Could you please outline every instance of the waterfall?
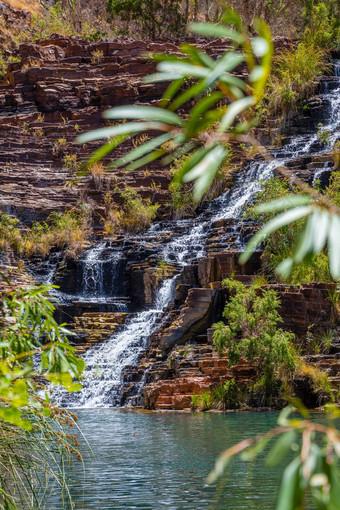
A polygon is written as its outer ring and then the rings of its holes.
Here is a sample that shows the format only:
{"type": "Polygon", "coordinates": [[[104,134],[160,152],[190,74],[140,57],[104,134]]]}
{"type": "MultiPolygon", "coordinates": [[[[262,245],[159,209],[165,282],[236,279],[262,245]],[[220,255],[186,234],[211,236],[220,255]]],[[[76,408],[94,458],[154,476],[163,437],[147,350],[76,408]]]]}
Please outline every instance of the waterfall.
{"type": "MultiPolygon", "coordinates": [[[[159,223],[154,225],[140,237],[142,243],[158,234],[165,234],[172,230],[174,234],[161,250],[161,257],[168,262],[184,266],[204,256],[206,252],[205,239],[214,222],[225,219],[240,219],[246,207],[260,189],[263,181],[273,176],[275,168],[310,152],[323,153],[325,149],[318,141],[318,133],[297,136],[282,148],[273,151],[274,161],[270,163],[255,159],[236,177],[232,188],[211,202],[208,208],[194,219],[159,223]]],[[[53,398],[60,404],[70,407],[108,407],[120,404],[120,388],[122,381],[122,374],[127,367],[136,365],[140,356],[147,346],[151,334],[156,330],[165,311],[172,299],[176,276],[164,281],[159,289],[153,306],[132,316],[121,330],[113,334],[102,344],[90,348],[84,356],[87,367],[84,376],[84,387],[80,393],[69,395],[58,389],[53,398]]],[[[85,258],[84,283],[84,294],[89,293],[103,295],[101,267],[96,262],[100,261],[103,247],[99,245],[88,252],[85,258]]],[[[339,79],[336,87],[319,95],[329,104],[329,122],[321,129],[330,132],[326,150],[329,150],[339,136],[338,128],[340,117],[339,79]]],[[[340,61],[335,61],[335,75],[340,77],[340,61]]],[[[236,240],[236,248],[241,250],[244,246],[239,236],[236,240]]]]}

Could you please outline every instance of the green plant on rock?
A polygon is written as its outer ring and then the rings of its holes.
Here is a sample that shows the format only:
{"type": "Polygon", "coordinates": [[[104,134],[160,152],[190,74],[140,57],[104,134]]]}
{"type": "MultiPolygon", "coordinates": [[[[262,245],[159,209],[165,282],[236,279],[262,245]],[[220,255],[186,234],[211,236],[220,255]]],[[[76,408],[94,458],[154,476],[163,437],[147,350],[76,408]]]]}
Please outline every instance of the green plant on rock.
{"type": "Polygon", "coordinates": [[[340,10],[338,0],[304,0],[305,5],[304,16],[306,23],[306,29],[304,35],[305,42],[310,46],[318,48],[338,49],[340,46],[340,10]]]}
{"type": "MultiPolygon", "coordinates": [[[[43,15],[39,13],[37,14],[33,14],[31,20],[30,33],[29,37],[33,39],[33,41],[41,39],[47,39],[53,34],[57,33],[66,36],[70,36],[76,33],[70,21],[70,17],[65,15],[63,11],[62,2],[59,0],[53,4],[43,15]]],[[[29,35],[25,34],[24,37],[27,39],[29,35]]]]}
{"type": "Polygon", "coordinates": [[[266,398],[269,401],[272,394],[276,379],[286,379],[292,376],[297,368],[298,357],[292,342],[294,338],[293,334],[282,330],[278,325],[282,320],[277,311],[280,303],[277,293],[272,289],[265,290],[252,285],[248,287],[238,281],[227,279],[223,283],[229,291],[230,298],[225,307],[223,314],[226,323],[220,322],[214,325],[213,341],[220,355],[226,354],[230,366],[237,364],[242,357],[254,365],[258,379],[264,378],[266,398]]]}
{"type": "Polygon", "coordinates": [[[64,138],[58,138],[54,143],[52,150],[53,155],[60,157],[61,156],[64,154],[67,146],[67,140],[64,138]]]}
{"type": "Polygon", "coordinates": [[[45,257],[53,247],[61,248],[65,251],[65,255],[72,258],[76,258],[82,250],[85,243],[90,234],[91,219],[89,211],[82,209],[81,210],[71,209],[63,213],[55,211],[44,222],[34,222],[30,228],[22,226],[17,218],[0,212],[0,251],[12,251],[20,255],[24,254],[28,256],[35,254],[39,254],[45,257]]]}
{"type": "Polygon", "coordinates": [[[121,229],[125,229],[132,232],[139,232],[144,230],[149,227],[156,216],[159,204],[153,204],[149,198],[143,199],[134,188],[127,187],[122,190],[117,187],[115,191],[119,193],[120,197],[123,201],[123,207],[118,209],[118,205],[114,204],[109,196],[106,202],[106,216],[103,221],[107,233],[112,234],[121,229]]]}
{"type": "Polygon", "coordinates": [[[284,51],[275,57],[273,65],[273,73],[269,81],[268,88],[268,94],[265,103],[271,113],[276,113],[285,112],[290,109],[295,107],[297,102],[311,95],[315,88],[317,78],[327,71],[329,67],[326,50],[322,48],[317,48],[305,42],[300,42],[297,47],[284,51]]]}

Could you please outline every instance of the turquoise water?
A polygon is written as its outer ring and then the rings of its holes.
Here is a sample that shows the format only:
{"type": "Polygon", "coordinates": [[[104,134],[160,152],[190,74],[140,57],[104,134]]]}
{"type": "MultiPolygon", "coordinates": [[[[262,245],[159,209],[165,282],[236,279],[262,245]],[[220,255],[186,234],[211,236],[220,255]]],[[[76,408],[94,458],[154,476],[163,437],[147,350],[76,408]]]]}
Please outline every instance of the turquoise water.
{"type": "MultiPolygon", "coordinates": [[[[259,509],[274,509],[280,474],[280,470],[263,468],[262,463],[246,464],[235,460],[222,491],[218,494],[217,488],[205,485],[205,478],[213,466],[217,456],[224,449],[249,436],[269,429],[275,425],[278,415],[274,413],[144,413],[110,409],[83,410],[77,411],[80,426],[91,446],[94,457],[84,456],[85,475],[81,462],[74,463],[70,471],[72,496],[77,510],[157,509],[182,510],[259,509]]],[[[48,510],[59,510],[64,507],[56,495],[49,503],[48,510]]]]}

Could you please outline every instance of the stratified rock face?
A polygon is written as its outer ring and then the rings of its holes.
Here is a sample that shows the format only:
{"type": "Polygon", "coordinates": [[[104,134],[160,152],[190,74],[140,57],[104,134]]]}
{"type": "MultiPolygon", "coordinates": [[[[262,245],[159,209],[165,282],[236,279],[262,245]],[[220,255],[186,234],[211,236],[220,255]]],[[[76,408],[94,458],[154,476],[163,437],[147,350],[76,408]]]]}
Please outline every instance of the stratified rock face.
{"type": "MultiPolygon", "coordinates": [[[[169,199],[169,173],[157,163],[145,169],[128,174],[122,171],[117,171],[109,176],[87,176],[76,186],[71,186],[75,171],[82,160],[86,159],[98,144],[78,145],[74,142],[76,135],[105,125],[100,114],[107,108],[124,104],[154,104],[161,96],[166,84],[143,84],[142,77],[155,71],[155,64],[149,61],[147,55],[151,53],[178,53],[178,48],[170,43],[159,43],[122,39],[110,42],[90,43],[77,37],[65,38],[54,34],[50,39],[28,44],[23,44],[14,53],[22,62],[10,64],[6,79],[0,86],[0,204],[8,213],[17,214],[21,220],[28,222],[44,218],[52,211],[73,207],[80,201],[85,201],[93,206],[99,214],[103,214],[103,196],[119,183],[138,188],[141,195],[161,204],[167,203],[169,199]],[[72,155],[74,165],[65,163],[65,155],[72,155]]],[[[220,40],[204,46],[215,57],[227,47],[220,40]]],[[[127,149],[123,147],[117,151],[116,156],[121,156],[127,149]]]]}
{"type": "MultiPolygon", "coordinates": [[[[6,80],[0,87],[0,203],[7,212],[17,214],[21,220],[28,222],[44,218],[53,210],[61,210],[74,206],[88,194],[87,200],[102,212],[104,207],[100,204],[102,196],[121,180],[123,173],[117,174],[114,184],[107,178],[84,178],[79,187],[65,186],[74,176],[69,165],[65,164],[65,155],[71,154],[78,164],[89,155],[93,147],[81,147],[73,142],[78,133],[97,128],[102,125],[101,112],[111,106],[128,103],[149,102],[160,96],[162,87],[142,84],[142,77],[154,70],[154,66],[141,56],[145,53],[156,51],[177,51],[172,44],[159,45],[141,42],[119,42],[91,44],[77,38],[71,39],[55,36],[48,40],[33,44],[21,44],[15,55],[21,59],[20,63],[10,65],[6,80]]],[[[124,178],[125,184],[136,186],[145,194],[152,184],[154,201],[164,202],[168,180],[163,170],[156,170],[154,174],[145,175],[141,171],[124,178]]]]}

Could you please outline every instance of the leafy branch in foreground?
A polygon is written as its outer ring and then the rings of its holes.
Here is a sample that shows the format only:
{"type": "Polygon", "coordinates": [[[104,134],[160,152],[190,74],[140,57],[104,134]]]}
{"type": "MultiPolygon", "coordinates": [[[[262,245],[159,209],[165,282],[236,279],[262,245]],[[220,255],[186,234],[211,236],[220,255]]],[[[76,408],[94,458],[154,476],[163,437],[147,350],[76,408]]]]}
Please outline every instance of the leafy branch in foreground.
{"type": "Polygon", "coordinates": [[[91,157],[90,164],[105,156],[129,137],[148,131],[160,133],[155,137],[110,163],[111,168],[124,167],[128,170],[134,170],[157,159],[165,165],[184,155],[190,155],[181,169],[176,175],[176,180],[186,182],[195,181],[194,198],[198,201],[208,189],[228,153],[227,142],[248,131],[254,124],[254,116],[251,109],[262,95],[270,69],[273,47],[269,27],[259,19],[255,24],[258,36],[251,38],[245,25],[235,11],[228,11],[224,18],[228,25],[200,24],[191,24],[191,29],[200,35],[226,38],[230,43],[230,48],[219,60],[214,60],[206,53],[189,44],[181,45],[182,56],[166,55],[156,55],[152,58],[158,61],[157,72],[144,80],[149,83],[171,82],[164,94],[159,108],[137,105],[116,107],[104,112],[105,119],[129,121],[81,135],[78,139],[79,144],[106,138],[110,140],[91,157]],[[246,67],[248,80],[244,80],[231,72],[246,67]],[[188,116],[184,116],[181,110],[190,101],[196,102],[188,116]]]}
{"type": "Polygon", "coordinates": [[[270,443],[274,442],[266,457],[266,464],[269,468],[281,463],[284,459],[289,458],[289,462],[283,473],[276,510],[296,510],[305,508],[307,494],[311,496],[317,509],[338,510],[340,498],[340,475],[339,471],[340,449],[340,434],[334,426],[333,420],[340,417],[340,410],[329,405],[326,415],[329,423],[326,425],[309,420],[309,412],[297,401],[298,408],[304,419],[289,417],[294,409],[289,406],[282,411],[278,420],[278,427],[271,430],[265,434],[246,439],[228,449],[221,454],[216,461],[215,467],[208,477],[208,483],[215,483],[224,473],[235,456],[240,456],[241,460],[248,462],[252,461],[265,452],[270,443]]]}
{"type": "MultiPolygon", "coordinates": [[[[7,292],[2,295],[2,307],[0,314],[0,418],[28,430],[32,428],[32,424],[26,416],[24,407],[31,406],[44,407],[48,402],[48,396],[43,400],[36,395],[36,376],[43,377],[49,382],[60,384],[70,391],[78,390],[82,386],[75,380],[80,380],[84,366],[84,361],[76,356],[74,349],[69,343],[67,337],[70,333],[63,325],[59,326],[53,317],[55,308],[49,299],[48,293],[51,287],[45,286],[38,286],[7,292]]],[[[48,406],[44,413],[49,414],[48,406]]]]}

